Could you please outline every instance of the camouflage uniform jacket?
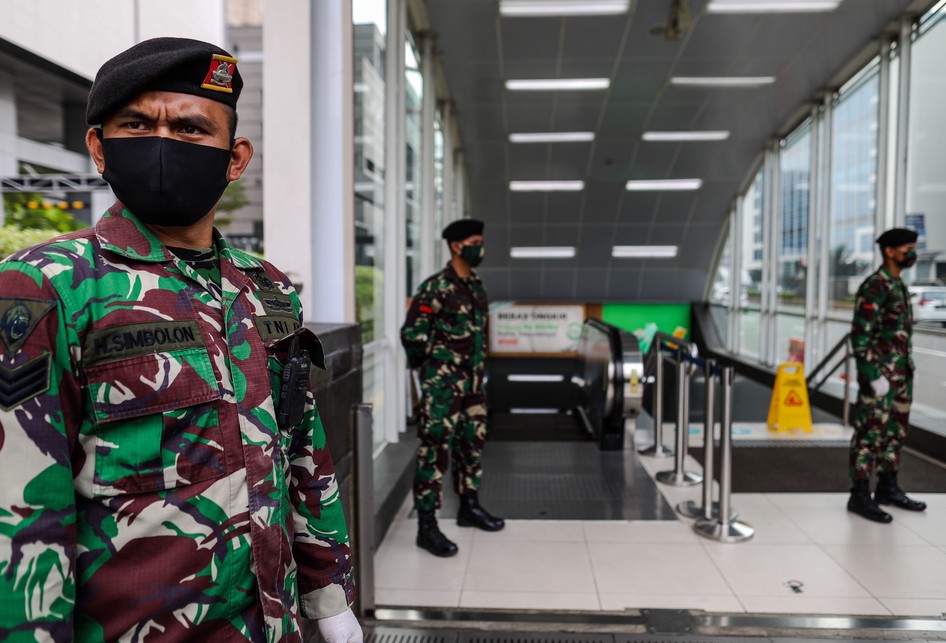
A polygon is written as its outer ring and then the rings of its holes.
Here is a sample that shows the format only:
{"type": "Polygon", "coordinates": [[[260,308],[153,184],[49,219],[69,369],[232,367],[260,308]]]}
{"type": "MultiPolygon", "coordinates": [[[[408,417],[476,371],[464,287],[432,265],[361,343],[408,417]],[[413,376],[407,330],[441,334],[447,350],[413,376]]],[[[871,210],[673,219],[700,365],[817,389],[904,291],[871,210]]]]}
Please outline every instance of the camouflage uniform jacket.
{"type": "Polygon", "coordinates": [[[406,320],[401,330],[401,340],[407,354],[409,364],[415,368],[429,360],[457,367],[481,377],[484,369],[488,320],[488,302],[486,290],[480,278],[473,271],[467,280],[462,280],[449,263],[445,269],[428,278],[418,287],[408,311],[406,320]]]}
{"type": "Polygon", "coordinates": [[[882,376],[894,380],[907,378],[914,371],[911,354],[912,312],[909,293],[905,284],[888,273],[886,269],[880,268],[863,282],[857,292],[851,332],[851,339],[860,381],[873,381],[882,376]]]}
{"type": "Polygon", "coordinates": [[[96,226],[17,253],[0,264],[0,640],[91,640],[301,641],[301,617],[318,618],[342,612],[354,600],[348,538],[332,464],[311,390],[307,394],[304,420],[292,429],[277,428],[272,388],[281,372],[279,339],[296,329],[319,351],[318,340],[301,326],[301,306],[288,278],[267,263],[231,248],[215,233],[221,279],[215,289],[117,203],[96,226]]]}

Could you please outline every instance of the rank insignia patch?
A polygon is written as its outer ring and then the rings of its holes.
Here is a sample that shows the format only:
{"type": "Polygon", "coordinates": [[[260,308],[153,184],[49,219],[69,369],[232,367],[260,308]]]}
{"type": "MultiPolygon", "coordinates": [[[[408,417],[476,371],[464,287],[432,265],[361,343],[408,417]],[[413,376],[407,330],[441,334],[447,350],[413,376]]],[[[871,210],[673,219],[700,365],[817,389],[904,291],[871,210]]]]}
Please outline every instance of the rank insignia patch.
{"type": "Polygon", "coordinates": [[[237,59],[221,55],[213,55],[208,72],[201,86],[201,88],[229,93],[233,93],[232,84],[237,59]]]}
{"type": "Polygon", "coordinates": [[[17,353],[45,314],[49,312],[54,306],[53,302],[41,300],[0,298],[0,346],[6,354],[11,356],[17,353]]]}
{"type": "Polygon", "coordinates": [[[0,364],[0,409],[8,411],[49,390],[50,386],[50,356],[48,352],[14,369],[4,364],[0,364]]]}

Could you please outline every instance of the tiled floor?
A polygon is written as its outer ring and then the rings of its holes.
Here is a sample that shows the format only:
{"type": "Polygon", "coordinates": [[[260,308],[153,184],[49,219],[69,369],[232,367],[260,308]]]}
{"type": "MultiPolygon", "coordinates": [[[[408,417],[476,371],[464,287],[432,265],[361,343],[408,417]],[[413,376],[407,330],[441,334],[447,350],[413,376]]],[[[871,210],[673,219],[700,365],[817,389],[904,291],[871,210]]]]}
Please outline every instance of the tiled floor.
{"type": "MultiPolygon", "coordinates": [[[[922,515],[893,509],[894,523],[886,525],[872,523],[845,511],[846,494],[735,494],[731,500],[741,519],[756,528],[754,539],[740,544],[723,544],[697,536],[686,519],[659,521],[508,520],[504,531],[495,533],[459,528],[451,520],[441,520],[441,529],[459,545],[460,553],[451,559],[438,559],[415,546],[416,521],[410,514],[410,500],[406,500],[375,558],[376,605],[395,606],[615,611],[630,608],[702,609],[710,612],[938,616],[946,615],[946,488],[942,494],[912,494],[930,505],[922,515]]],[[[684,500],[701,500],[701,487],[672,487],[657,485],[672,507],[684,500]]],[[[672,459],[640,458],[649,475],[672,467],[672,459]]],[[[843,430],[826,427],[820,439],[838,439],[843,430]]],[[[685,468],[698,472],[699,464],[690,458],[685,468]]]]}

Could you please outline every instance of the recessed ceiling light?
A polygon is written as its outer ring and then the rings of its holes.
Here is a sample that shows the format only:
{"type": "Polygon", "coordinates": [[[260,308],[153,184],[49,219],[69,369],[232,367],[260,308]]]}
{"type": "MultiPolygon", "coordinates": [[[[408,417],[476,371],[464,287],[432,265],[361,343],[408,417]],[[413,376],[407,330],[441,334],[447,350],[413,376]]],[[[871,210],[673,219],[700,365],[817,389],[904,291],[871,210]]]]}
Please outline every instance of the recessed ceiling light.
{"type": "Polygon", "coordinates": [[[702,179],[669,179],[647,180],[628,180],[625,188],[629,191],[679,191],[696,190],[700,188],[702,184],[702,179]]]}
{"type": "Polygon", "coordinates": [[[677,256],[678,250],[678,246],[674,245],[662,246],[655,245],[653,246],[613,246],[611,256],[614,258],[673,258],[677,256]]]}
{"type": "Polygon", "coordinates": [[[671,77],[670,84],[674,86],[694,86],[717,87],[754,87],[767,85],[775,82],[775,76],[741,77],[671,77]]]}
{"type": "Polygon", "coordinates": [[[796,1],[782,0],[761,1],[757,0],[712,0],[706,7],[707,13],[737,13],[741,14],[758,13],[789,13],[822,12],[834,11],[840,5],[840,0],[800,0],[796,1]]]}
{"type": "Polygon", "coordinates": [[[529,247],[512,247],[510,250],[510,257],[517,259],[565,259],[574,258],[576,252],[575,247],[571,246],[550,247],[536,246],[529,247]]]}
{"type": "Polygon", "coordinates": [[[549,143],[572,142],[586,142],[594,140],[594,132],[537,132],[535,133],[512,133],[509,137],[510,142],[515,143],[549,143]]]}
{"type": "Polygon", "coordinates": [[[570,181],[510,181],[509,187],[511,191],[523,192],[528,191],[581,191],[584,187],[584,181],[578,180],[570,181]]]}
{"type": "Polygon", "coordinates": [[[598,15],[616,15],[628,12],[631,0],[505,0],[500,0],[500,14],[506,17],[542,17],[565,16],[598,15]]]}
{"type": "Polygon", "coordinates": [[[507,80],[505,84],[507,89],[513,91],[566,91],[599,90],[608,89],[610,80],[606,78],[577,78],[575,79],[525,79],[507,80]]]}
{"type": "Polygon", "coordinates": [[[660,142],[703,141],[716,141],[728,139],[730,132],[726,131],[648,131],[643,134],[643,141],[660,142]]]}

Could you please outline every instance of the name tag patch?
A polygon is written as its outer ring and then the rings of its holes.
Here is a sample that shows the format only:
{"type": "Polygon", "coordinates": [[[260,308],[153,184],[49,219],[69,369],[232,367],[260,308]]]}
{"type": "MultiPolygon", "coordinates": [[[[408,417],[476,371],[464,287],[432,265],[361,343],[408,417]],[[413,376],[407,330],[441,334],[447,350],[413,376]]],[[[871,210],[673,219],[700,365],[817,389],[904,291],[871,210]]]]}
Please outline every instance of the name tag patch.
{"type": "Polygon", "coordinates": [[[294,317],[287,316],[268,315],[264,316],[256,316],[255,323],[262,339],[265,342],[282,338],[292,333],[301,327],[300,321],[294,317]]]}
{"type": "Polygon", "coordinates": [[[83,363],[87,366],[108,360],[130,358],[160,352],[193,348],[203,348],[204,344],[197,321],[163,321],[115,326],[91,332],[86,336],[83,352],[83,363]]]}

